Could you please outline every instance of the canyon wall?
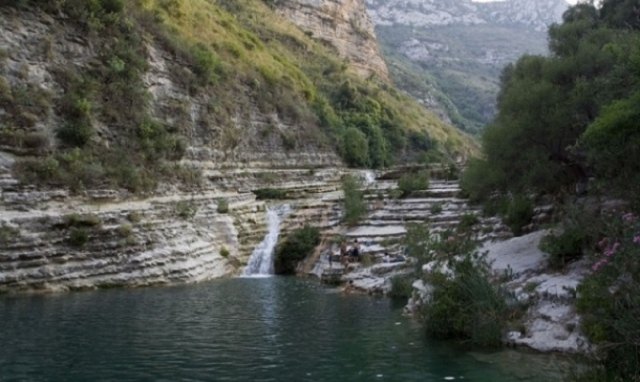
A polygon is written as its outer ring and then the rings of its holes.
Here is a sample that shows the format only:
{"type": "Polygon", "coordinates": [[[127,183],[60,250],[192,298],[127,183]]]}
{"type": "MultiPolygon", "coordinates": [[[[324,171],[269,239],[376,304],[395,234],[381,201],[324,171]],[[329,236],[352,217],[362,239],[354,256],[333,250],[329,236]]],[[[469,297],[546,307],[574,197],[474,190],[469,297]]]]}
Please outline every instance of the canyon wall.
{"type": "Polygon", "coordinates": [[[365,77],[375,74],[384,79],[388,78],[388,70],[379,50],[372,22],[362,0],[280,0],[275,2],[276,11],[285,16],[313,38],[325,41],[336,49],[340,56],[346,58],[360,76],[365,77]]]}
{"type": "MultiPolygon", "coordinates": [[[[311,134],[302,127],[280,120],[277,115],[263,112],[257,108],[230,110],[226,123],[204,117],[212,96],[192,94],[176,81],[174,57],[152,42],[147,48],[149,68],[142,76],[148,92],[153,116],[163,121],[179,126],[187,140],[183,158],[177,164],[183,170],[200,174],[193,182],[162,182],[152,192],[136,193],[106,185],[72,189],[38,185],[22,179],[18,166],[28,161],[45,161],[44,165],[58,165],[46,156],[56,145],[56,131],[65,122],[56,105],[64,96],[57,71],[61,68],[88,68],[98,59],[94,45],[79,28],[46,14],[0,7],[0,75],[3,95],[0,105],[0,292],[69,290],[99,287],[132,286],[200,281],[238,273],[265,232],[265,203],[257,200],[249,190],[268,187],[289,188],[299,197],[288,225],[291,229],[305,222],[305,214],[294,210],[309,210],[305,197],[321,190],[336,190],[344,165],[333,149],[309,139],[297,139],[295,151],[283,140],[311,134]],[[27,98],[17,107],[17,96],[27,98]]],[[[96,118],[94,139],[108,147],[114,134],[109,125],[96,118]]],[[[87,177],[101,177],[101,171],[88,169],[87,177]]],[[[241,90],[237,94],[238,98],[247,97],[241,90]]]]}

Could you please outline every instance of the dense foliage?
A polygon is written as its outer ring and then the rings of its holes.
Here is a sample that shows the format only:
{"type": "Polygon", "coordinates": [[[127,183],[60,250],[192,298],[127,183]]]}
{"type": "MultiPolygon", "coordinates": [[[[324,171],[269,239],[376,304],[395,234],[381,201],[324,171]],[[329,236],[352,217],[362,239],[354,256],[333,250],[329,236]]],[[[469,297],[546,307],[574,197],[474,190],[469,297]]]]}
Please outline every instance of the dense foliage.
{"type": "MultiPolygon", "coordinates": [[[[566,11],[563,24],[552,26],[549,31],[550,57],[524,56],[516,64],[506,67],[502,74],[497,116],[483,133],[484,157],[470,164],[462,179],[463,186],[473,198],[480,200],[501,200],[494,194],[515,195],[549,194],[559,197],[585,193],[587,184],[592,195],[621,197],[633,212],[640,207],[640,9],[635,0],[604,0],[597,3],[580,3],[566,11]]],[[[577,306],[582,318],[581,329],[595,347],[595,361],[590,369],[571,378],[576,381],[635,381],[640,379],[640,335],[638,322],[640,281],[639,276],[640,232],[635,213],[613,212],[593,197],[593,203],[578,203],[575,211],[564,212],[565,218],[556,231],[542,241],[541,248],[550,253],[550,266],[558,268],[586,255],[593,257],[593,268],[577,288],[577,306]]]]}
{"type": "Polygon", "coordinates": [[[291,274],[295,273],[296,268],[299,262],[303,260],[312,253],[313,249],[320,243],[320,232],[318,228],[306,225],[302,228],[295,230],[288,235],[285,241],[278,245],[275,253],[274,266],[276,274],[291,274]]]}
{"type": "Polygon", "coordinates": [[[397,183],[399,189],[402,193],[401,197],[406,197],[415,191],[424,190],[429,189],[429,181],[430,175],[428,171],[423,170],[423,171],[412,173],[408,173],[401,176],[397,183]]]}
{"type": "Polygon", "coordinates": [[[453,229],[438,233],[431,233],[427,224],[409,225],[405,241],[408,253],[415,263],[416,274],[421,276],[424,282],[431,287],[431,293],[421,307],[421,312],[428,335],[436,338],[468,340],[477,345],[496,346],[500,344],[509,324],[509,318],[516,317],[517,305],[507,303],[510,297],[503,288],[493,284],[489,265],[483,255],[476,251],[477,243],[475,239],[474,227],[478,220],[472,216],[467,216],[464,223],[453,229]]]}
{"type": "Polygon", "coordinates": [[[640,381],[640,224],[637,216],[632,213],[607,213],[600,226],[602,235],[592,259],[592,273],[582,281],[577,290],[577,307],[582,316],[582,329],[592,343],[596,345],[596,356],[603,364],[573,378],[578,381],[640,381]]]}
{"type": "Polygon", "coordinates": [[[256,195],[256,200],[265,200],[272,199],[277,200],[288,199],[287,190],[283,189],[271,188],[263,188],[251,191],[256,195]]]}
{"type": "Polygon", "coordinates": [[[572,7],[565,13],[563,24],[551,26],[549,33],[550,57],[524,56],[516,64],[507,66],[502,73],[497,115],[482,136],[484,158],[472,163],[463,178],[463,185],[475,199],[487,198],[494,191],[566,193],[595,173],[598,180],[614,185],[618,193],[637,197],[640,151],[640,130],[636,128],[640,85],[640,34],[637,29],[638,10],[632,5],[633,1],[619,0],[604,0],[601,8],[585,3],[572,7]],[[627,13],[621,10],[628,8],[634,10],[627,13]]]}
{"type": "Polygon", "coordinates": [[[349,225],[355,225],[359,223],[365,215],[367,211],[367,205],[362,190],[361,192],[362,183],[359,179],[351,175],[347,175],[342,178],[342,187],[344,194],[344,212],[343,221],[349,225]]]}

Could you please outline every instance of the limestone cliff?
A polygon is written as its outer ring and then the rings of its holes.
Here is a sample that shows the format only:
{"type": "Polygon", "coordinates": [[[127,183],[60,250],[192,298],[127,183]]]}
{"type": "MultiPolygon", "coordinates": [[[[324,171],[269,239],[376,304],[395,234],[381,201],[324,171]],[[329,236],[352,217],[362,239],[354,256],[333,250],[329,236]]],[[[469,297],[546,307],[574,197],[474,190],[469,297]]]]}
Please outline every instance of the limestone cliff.
{"type": "MultiPolygon", "coordinates": [[[[176,165],[199,176],[184,182],[163,182],[153,191],[137,195],[131,190],[110,186],[104,180],[108,175],[99,167],[83,168],[84,187],[73,190],[63,186],[33,184],[19,165],[44,161],[56,167],[64,165],[64,158],[51,156],[57,145],[56,133],[66,120],[58,105],[65,98],[59,72],[60,68],[85,68],[99,60],[97,48],[81,28],[46,14],[0,7],[1,81],[5,92],[0,103],[0,292],[69,290],[99,287],[132,286],[201,281],[237,273],[265,232],[264,217],[265,203],[257,200],[249,190],[264,187],[293,187],[312,192],[324,186],[336,190],[343,161],[331,150],[310,140],[300,140],[299,152],[294,152],[283,146],[283,135],[305,134],[305,130],[257,108],[232,110],[226,124],[214,118],[204,119],[212,96],[191,94],[175,74],[176,59],[159,44],[147,45],[148,67],[142,78],[148,90],[150,113],[158,119],[179,125],[187,139],[184,157],[176,165]]],[[[115,145],[115,128],[99,116],[93,116],[97,132],[93,139],[106,146],[115,145]]],[[[237,92],[236,101],[247,97],[246,93],[237,92]]],[[[301,217],[288,225],[295,227],[301,217]]]]}
{"type": "Polygon", "coordinates": [[[567,10],[569,4],[563,0],[511,0],[481,3],[468,0],[365,0],[375,24],[389,26],[395,24],[417,26],[415,27],[490,24],[502,24],[506,25],[519,24],[544,33],[550,24],[561,21],[562,14],[567,10]]]}
{"type": "MultiPolygon", "coordinates": [[[[246,0],[220,3],[203,0],[188,2],[144,1],[144,6],[122,1],[85,2],[23,0],[19,5],[0,3],[0,233],[0,292],[74,289],[200,281],[237,273],[265,233],[265,204],[251,192],[263,188],[286,189],[294,210],[282,226],[285,232],[308,222],[328,230],[338,225],[341,213],[336,195],[341,175],[348,171],[336,148],[339,142],[329,131],[339,127],[340,110],[331,107],[333,91],[346,83],[357,93],[342,94],[342,100],[358,100],[359,92],[370,91],[369,98],[380,95],[376,105],[384,105],[388,124],[400,138],[409,133],[420,148],[433,141],[470,148],[469,139],[442,123],[390,87],[366,82],[343,69],[335,53],[283,19],[273,23],[274,13],[262,1],[246,0]]],[[[362,10],[362,3],[335,3],[336,18],[370,31],[369,21],[353,19],[362,10]]],[[[349,44],[348,33],[342,36],[345,47],[376,46],[373,37],[349,44]]]]}
{"type": "Polygon", "coordinates": [[[362,0],[276,0],[274,3],[278,12],[285,16],[314,38],[326,41],[338,51],[339,55],[347,59],[360,76],[365,77],[375,74],[382,78],[386,79],[388,75],[387,67],[379,51],[372,23],[362,0]]]}

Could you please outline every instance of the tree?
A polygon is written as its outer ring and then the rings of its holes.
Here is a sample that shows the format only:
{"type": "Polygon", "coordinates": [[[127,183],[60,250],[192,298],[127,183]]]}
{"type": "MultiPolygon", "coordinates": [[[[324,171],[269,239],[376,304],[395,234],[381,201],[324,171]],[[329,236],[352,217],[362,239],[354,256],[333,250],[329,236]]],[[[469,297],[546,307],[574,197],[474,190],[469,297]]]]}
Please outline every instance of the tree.
{"type": "Polygon", "coordinates": [[[356,128],[354,127],[349,127],[344,134],[343,145],[344,157],[348,165],[354,167],[368,167],[370,163],[369,160],[369,143],[365,134],[356,128]]]}
{"type": "MultiPolygon", "coordinates": [[[[640,37],[630,29],[616,29],[619,25],[602,18],[617,13],[611,10],[599,12],[592,4],[579,4],[565,13],[563,24],[552,26],[549,31],[549,45],[552,57],[523,56],[513,65],[507,66],[502,73],[497,115],[482,135],[484,158],[480,161],[472,162],[461,183],[473,198],[488,197],[494,191],[502,191],[556,193],[574,189],[573,183],[584,181],[595,164],[594,160],[587,162],[587,156],[599,157],[594,151],[587,155],[584,147],[577,146],[581,136],[590,125],[599,118],[604,108],[617,100],[628,99],[637,87],[640,76],[640,54],[636,53],[640,37]]],[[[609,146],[604,141],[596,145],[591,138],[588,151],[602,150],[609,146]]],[[[610,0],[603,3],[610,7],[619,0],[610,0]]],[[[626,150],[627,155],[635,154],[626,150]]],[[[628,109],[626,105],[617,105],[628,109]]]]}

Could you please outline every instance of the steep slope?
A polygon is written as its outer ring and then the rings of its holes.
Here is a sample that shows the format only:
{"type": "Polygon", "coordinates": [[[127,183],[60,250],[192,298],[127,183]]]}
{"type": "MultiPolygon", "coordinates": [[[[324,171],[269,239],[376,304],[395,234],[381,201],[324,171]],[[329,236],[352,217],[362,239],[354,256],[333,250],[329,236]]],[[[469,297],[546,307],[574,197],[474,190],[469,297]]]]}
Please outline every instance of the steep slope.
{"type": "Polygon", "coordinates": [[[388,78],[388,71],[385,63],[380,54],[372,23],[366,11],[364,3],[360,0],[344,0],[340,1],[328,0],[313,2],[293,0],[272,1],[278,14],[283,15],[301,28],[309,36],[326,42],[335,47],[339,55],[348,59],[351,65],[362,78],[374,74],[384,79],[388,78]]]}
{"type": "Polygon", "coordinates": [[[471,132],[478,131],[494,115],[499,75],[502,68],[523,54],[546,54],[546,27],[552,23],[560,21],[562,13],[569,5],[563,0],[512,0],[490,3],[476,3],[466,0],[425,1],[409,0],[366,0],[367,6],[376,27],[376,31],[395,83],[438,112],[447,114],[455,125],[471,132]]]}

